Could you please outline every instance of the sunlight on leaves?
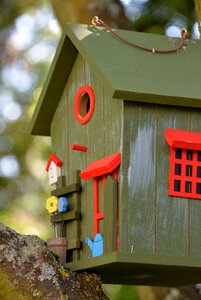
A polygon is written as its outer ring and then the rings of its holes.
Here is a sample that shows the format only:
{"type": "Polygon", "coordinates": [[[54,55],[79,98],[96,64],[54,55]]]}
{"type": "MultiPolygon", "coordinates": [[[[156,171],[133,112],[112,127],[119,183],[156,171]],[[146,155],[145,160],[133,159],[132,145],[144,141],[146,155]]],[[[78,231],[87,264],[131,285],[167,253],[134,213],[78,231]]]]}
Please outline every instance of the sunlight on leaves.
{"type": "Polygon", "coordinates": [[[20,167],[17,158],[16,159],[15,155],[7,155],[0,159],[0,175],[3,176],[10,178],[12,178],[18,176],[20,171],[20,167]]]}

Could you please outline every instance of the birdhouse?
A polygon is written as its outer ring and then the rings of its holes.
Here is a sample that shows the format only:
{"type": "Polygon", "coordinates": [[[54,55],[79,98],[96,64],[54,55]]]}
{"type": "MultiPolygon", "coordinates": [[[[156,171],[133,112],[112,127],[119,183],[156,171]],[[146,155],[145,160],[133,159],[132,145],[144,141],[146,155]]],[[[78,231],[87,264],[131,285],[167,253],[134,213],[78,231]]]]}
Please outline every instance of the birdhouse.
{"type": "MultiPolygon", "coordinates": [[[[51,137],[53,154],[48,162],[48,168],[52,163],[61,168],[58,179],[52,181],[55,185],[50,194],[55,197],[66,197],[68,201],[68,211],[51,213],[50,219],[57,230],[57,237],[67,237],[67,254],[66,265],[75,271],[85,271],[99,273],[104,283],[168,286],[185,285],[200,282],[201,273],[201,105],[200,65],[201,61],[201,41],[187,40],[184,47],[173,53],[158,53],[133,47],[120,40],[104,28],[77,24],[71,24],[66,27],[61,39],[33,116],[31,134],[51,137]]],[[[125,39],[143,46],[163,50],[175,48],[181,39],[121,30],[114,30],[125,39]]]]}
{"type": "Polygon", "coordinates": [[[63,163],[55,154],[51,154],[48,160],[46,167],[46,171],[48,172],[49,178],[49,184],[51,185],[55,184],[58,180],[58,179],[61,175],[61,167],[63,163]]]}

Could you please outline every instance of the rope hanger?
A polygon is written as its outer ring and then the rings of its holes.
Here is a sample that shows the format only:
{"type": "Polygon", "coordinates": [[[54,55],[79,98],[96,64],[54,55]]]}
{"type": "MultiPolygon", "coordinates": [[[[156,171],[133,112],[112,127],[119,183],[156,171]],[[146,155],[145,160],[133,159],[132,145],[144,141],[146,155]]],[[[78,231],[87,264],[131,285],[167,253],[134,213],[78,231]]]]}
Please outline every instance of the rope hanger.
{"type": "Polygon", "coordinates": [[[102,26],[107,29],[110,33],[120,40],[129,45],[140,49],[154,53],[161,53],[163,54],[174,53],[182,49],[185,43],[185,41],[189,35],[188,31],[185,28],[181,29],[181,40],[179,44],[176,48],[167,50],[157,50],[159,49],[145,47],[138,44],[136,44],[126,39],[120,35],[118,34],[108,25],[97,16],[94,16],[92,20],[92,25],[96,27],[97,25],[102,26]]]}

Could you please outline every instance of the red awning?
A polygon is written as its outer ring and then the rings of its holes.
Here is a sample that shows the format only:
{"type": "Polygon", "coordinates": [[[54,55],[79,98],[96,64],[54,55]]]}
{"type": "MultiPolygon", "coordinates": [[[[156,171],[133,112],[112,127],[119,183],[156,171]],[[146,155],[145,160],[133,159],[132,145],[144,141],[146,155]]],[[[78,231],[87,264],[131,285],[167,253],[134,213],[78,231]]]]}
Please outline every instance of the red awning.
{"type": "Polygon", "coordinates": [[[85,169],[80,173],[80,177],[85,180],[105,175],[112,172],[120,165],[121,161],[121,153],[117,153],[112,155],[93,162],[85,169]]]}
{"type": "Polygon", "coordinates": [[[166,129],[165,132],[165,136],[166,140],[170,147],[174,147],[179,148],[194,150],[201,150],[201,133],[197,132],[188,131],[182,130],[170,129],[166,129]]]}

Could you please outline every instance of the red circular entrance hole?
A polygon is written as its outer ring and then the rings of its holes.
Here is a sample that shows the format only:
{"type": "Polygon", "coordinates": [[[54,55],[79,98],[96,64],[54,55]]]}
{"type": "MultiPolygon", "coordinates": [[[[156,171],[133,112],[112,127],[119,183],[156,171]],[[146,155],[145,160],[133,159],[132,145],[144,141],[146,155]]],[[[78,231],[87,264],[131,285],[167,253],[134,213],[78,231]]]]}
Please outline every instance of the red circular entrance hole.
{"type": "Polygon", "coordinates": [[[83,86],[79,88],[78,92],[76,94],[74,104],[74,114],[76,119],[80,124],[84,124],[88,122],[91,118],[93,114],[94,110],[95,103],[95,99],[94,92],[91,87],[87,85],[83,85],[83,86]]]}

